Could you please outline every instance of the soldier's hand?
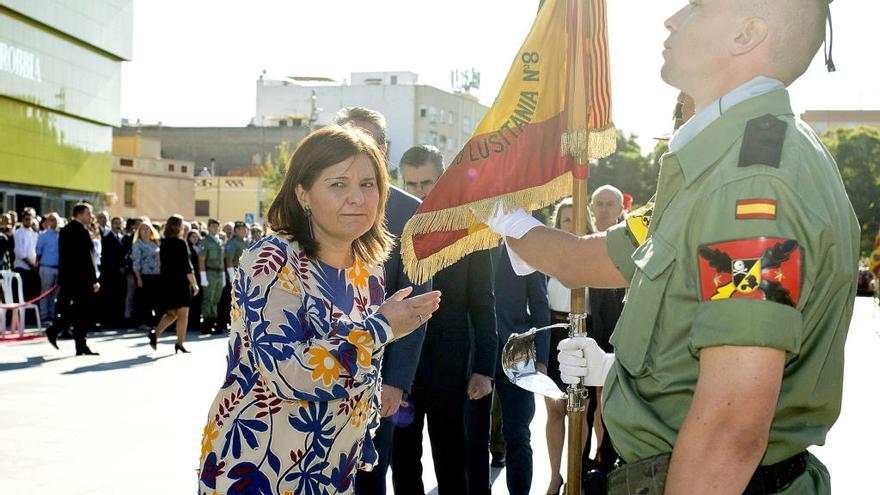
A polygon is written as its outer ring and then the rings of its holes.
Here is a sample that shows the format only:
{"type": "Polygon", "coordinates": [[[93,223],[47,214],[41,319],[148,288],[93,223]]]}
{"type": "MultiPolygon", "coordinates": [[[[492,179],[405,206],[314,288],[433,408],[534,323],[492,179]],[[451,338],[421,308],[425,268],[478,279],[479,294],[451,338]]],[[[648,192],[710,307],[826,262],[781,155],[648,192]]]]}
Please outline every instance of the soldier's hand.
{"type": "Polygon", "coordinates": [[[413,291],[411,286],[398,291],[390,297],[381,305],[378,311],[387,319],[392,328],[395,340],[404,337],[426,322],[439,307],[441,292],[435,291],[405,299],[413,291]]]}
{"type": "Polygon", "coordinates": [[[209,284],[207,276],[207,273],[201,270],[200,275],[200,282],[202,287],[208,287],[209,284]]]}
{"type": "Polygon", "coordinates": [[[559,353],[558,357],[561,381],[571,385],[580,383],[586,386],[603,386],[607,375],[615,359],[614,354],[604,352],[592,338],[578,336],[565,339],[560,342],[558,346],[559,353]]]}

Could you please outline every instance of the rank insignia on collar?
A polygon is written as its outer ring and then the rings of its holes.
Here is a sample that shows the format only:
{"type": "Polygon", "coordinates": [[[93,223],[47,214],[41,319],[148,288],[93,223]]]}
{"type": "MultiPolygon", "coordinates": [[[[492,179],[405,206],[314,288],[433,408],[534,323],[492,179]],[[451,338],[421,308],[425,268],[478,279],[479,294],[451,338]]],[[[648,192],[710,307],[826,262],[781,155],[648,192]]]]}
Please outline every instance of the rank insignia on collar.
{"type": "Polygon", "coordinates": [[[654,204],[651,201],[644,206],[630,213],[626,217],[626,221],[627,229],[633,240],[640,246],[645,242],[653,213],[654,204]]]}
{"type": "Polygon", "coordinates": [[[699,265],[701,293],[701,300],[705,301],[735,298],[748,298],[772,301],[795,307],[798,301],[800,285],[801,255],[798,241],[775,238],[759,237],[704,245],[699,248],[699,265]]]}

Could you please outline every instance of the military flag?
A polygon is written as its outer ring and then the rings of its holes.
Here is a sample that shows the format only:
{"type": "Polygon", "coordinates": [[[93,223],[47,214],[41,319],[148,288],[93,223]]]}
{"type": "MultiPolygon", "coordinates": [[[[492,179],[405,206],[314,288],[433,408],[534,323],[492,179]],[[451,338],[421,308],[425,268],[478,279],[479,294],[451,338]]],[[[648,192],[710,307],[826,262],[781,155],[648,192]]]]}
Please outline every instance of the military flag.
{"type": "Polygon", "coordinates": [[[611,120],[611,101],[605,0],[545,0],[521,49],[515,56],[509,73],[495,102],[403,231],[401,249],[406,272],[418,284],[471,252],[496,246],[499,238],[483,224],[499,204],[506,212],[520,207],[529,211],[546,206],[572,193],[573,178],[587,179],[589,159],[610,155],[615,149],[617,133],[611,120]]]}

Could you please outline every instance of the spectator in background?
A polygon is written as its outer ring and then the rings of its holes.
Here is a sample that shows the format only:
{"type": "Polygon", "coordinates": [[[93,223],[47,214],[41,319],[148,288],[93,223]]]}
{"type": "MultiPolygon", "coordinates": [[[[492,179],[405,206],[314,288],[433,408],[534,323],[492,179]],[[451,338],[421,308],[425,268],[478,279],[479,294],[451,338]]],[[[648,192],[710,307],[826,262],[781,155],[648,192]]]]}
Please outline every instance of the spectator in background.
{"type": "Polygon", "coordinates": [[[10,214],[0,215],[0,270],[9,270],[13,269],[14,253],[13,225],[10,214]]]}
{"type": "Polygon", "coordinates": [[[135,234],[132,251],[132,268],[136,281],[137,289],[136,306],[141,330],[149,330],[156,322],[156,317],[159,313],[158,305],[159,281],[160,274],[159,237],[158,233],[152,226],[148,217],[143,217],[142,222],[135,234]]]}
{"type": "MultiPolygon", "coordinates": [[[[202,238],[199,230],[191,229],[186,238],[190,263],[194,270],[199,268],[198,246],[202,238]]],[[[193,296],[190,306],[188,317],[188,328],[199,328],[201,325],[201,309],[203,294],[201,290],[193,296]]]]}
{"type": "Polygon", "coordinates": [[[102,210],[96,214],[96,221],[99,231],[99,238],[103,238],[109,232],[111,228],[109,224],[109,214],[106,210],[102,210]]]}
{"type": "Polygon", "coordinates": [[[87,229],[91,237],[93,245],[93,254],[94,260],[93,260],[96,272],[96,277],[100,279],[101,267],[101,254],[102,250],[101,239],[100,226],[94,222],[87,227],[87,229]]]}
{"type": "Polygon", "coordinates": [[[73,219],[59,232],[59,276],[60,292],[58,300],[59,313],[55,321],[46,330],[48,341],[58,350],[57,338],[60,331],[72,324],[74,329],[76,355],[98,355],[87,346],[87,333],[93,324],[94,298],[100,289],[94,264],[94,246],[87,228],[93,221],[91,205],[83,202],[73,207],[73,219]]]}
{"type": "MultiPolygon", "coordinates": [[[[41,293],[44,293],[58,283],[59,259],[59,228],[63,227],[60,216],[53,211],[46,216],[47,229],[39,234],[36,246],[36,253],[41,285],[41,293]]],[[[56,300],[57,294],[53,293],[39,301],[41,322],[48,326],[56,318],[56,300]]]]}
{"type": "MultiPolygon", "coordinates": [[[[615,352],[609,340],[623,309],[626,288],[606,289],[593,288],[589,290],[589,305],[591,309],[591,331],[590,335],[605,352],[615,352]]],[[[613,447],[610,438],[605,434],[604,423],[601,418],[601,387],[589,387],[588,392],[589,401],[586,416],[588,423],[585,456],[589,455],[592,437],[590,430],[594,430],[598,442],[596,459],[592,462],[592,466],[605,473],[609,473],[618,457],[613,447]]],[[[595,190],[592,196],[590,206],[595,218],[595,225],[598,232],[604,232],[619,222],[624,212],[624,197],[621,191],[612,185],[605,185],[595,190]]],[[[584,474],[588,472],[589,462],[585,462],[584,474]]]]}
{"type": "MultiPolygon", "coordinates": [[[[544,400],[547,411],[547,418],[545,430],[550,464],[550,484],[546,492],[551,495],[560,493],[563,478],[561,474],[561,461],[566,428],[567,401],[550,399],[545,397],[544,400]]],[[[548,297],[551,319],[551,323],[567,323],[570,311],[571,291],[555,278],[550,277],[548,281],[548,297]]],[[[547,374],[561,390],[566,391],[568,386],[560,380],[558,356],[556,349],[560,341],[568,337],[568,329],[561,328],[550,330],[550,338],[547,374]]],[[[572,198],[566,198],[558,204],[554,214],[554,222],[555,228],[569,232],[574,231],[572,198]]],[[[586,308],[588,332],[592,332],[591,313],[588,290],[586,308]]],[[[587,443],[587,437],[590,433],[587,419],[584,415],[584,433],[582,449],[587,443]]],[[[586,233],[591,235],[594,231],[591,221],[588,216],[586,233]]]]}
{"type": "Polygon", "coordinates": [[[132,255],[134,238],[139,228],[141,221],[139,218],[130,218],[126,220],[125,229],[125,235],[122,239],[125,271],[125,305],[124,316],[127,327],[132,327],[138,323],[134,321],[136,319],[135,304],[135,297],[137,290],[136,278],[133,271],[132,261],[132,255]]]}
{"type": "MultiPolygon", "coordinates": [[[[474,402],[482,400],[491,404],[492,383],[498,344],[493,286],[493,269],[489,251],[477,251],[435,274],[432,281],[433,289],[443,292],[443,302],[428,324],[409,401],[414,410],[414,419],[410,425],[399,425],[393,434],[392,473],[395,494],[425,493],[422,477],[422,433],[426,420],[439,492],[452,494],[469,493],[469,485],[477,484],[481,490],[488,490],[488,408],[484,422],[485,432],[476,427],[470,429],[471,442],[482,442],[485,476],[481,478],[482,470],[469,469],[469,463],[479,462],[473,452],[468,453],[469,442],[468,413],[474,402]],[[473,472],[476,479],[469,479],[473,472]]],[[[443,157],[434,146],[416,146],[406,151],[401,159],[401,170],[406,191],[423,200],[443,172],[443,157]]]]}
{"type": "Polygon", "coordinates": [[[10,219],[11,224],[15,229],[18,225],[18,216],[17,212],[13,210],[9,210],[7,213],[10,219]]]}
{"type": "Polygon", "coordinates": [[[157,347],[157,341],[166,328],[175,322],[177,339],[175,346],[175,354],[179,351],[183,353],[189,353],[183,346],[187,328],[189,307],[192,301],[192,296],[199,292],[199,288],[193,273],[187,243],[183,239],[183,218],[179,215],[173,215],[166,221],[160,248],[160,260],[161,306],[164,313],[155,330],[149,333],[149,343],[154,351],[157,347]]]}
{"type": "Polygon", "coordinates": [[[253,223],[250,229],[251,238],[250,239],[250,244],[252,245],[259,241],[263,237],[264,233],[262,227],[259,225],[261,224],[253,223]]]}
{"type": "Polygon", "coordinates": [[[235,223],[233,222],[228,222],[224,224],[223,223],[222,231],[225,236],[225,240],[227,240],[231,239],[234,234],[234,227],[235,223]]]}
{"type": "Polygon", "coordinates": [[[103,317],[102,325],[119,329],[124,323],[124,316],[126,300],[126,251],[124,243],[125,238],[122,228],[123,218],[115,216],[110,219],[110,227],[107,233],[101,240],[101,274],[100,281],[102,289],[102,300],[104,304],[102,313],[103,317]]]}
{"type": "Polygon", "coordinates": [[[39,235],[34,219],[37,213],[31,208],[24,208],[21,218],[21,224],[14,232],[15,260],[13,269],[21,275],[23,286],[23,300],[28,301],[38,296],[40,290],[39,265],[37,261],[36,248],[39,235]]]}

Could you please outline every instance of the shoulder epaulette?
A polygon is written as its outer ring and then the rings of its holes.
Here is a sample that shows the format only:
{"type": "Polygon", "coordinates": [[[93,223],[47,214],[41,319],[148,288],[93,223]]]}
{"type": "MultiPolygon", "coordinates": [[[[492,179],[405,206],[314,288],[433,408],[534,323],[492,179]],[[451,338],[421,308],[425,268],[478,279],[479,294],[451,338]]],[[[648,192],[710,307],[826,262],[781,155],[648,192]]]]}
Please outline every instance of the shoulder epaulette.
{"type": "Polygon", "coordinates": [[[779,168],[788,124],[784,121],[770,114],[765,115],[748,121],[744,134],[738,163],[738,167],[746,167],[754,165],[764,165],[779,168]]]}

